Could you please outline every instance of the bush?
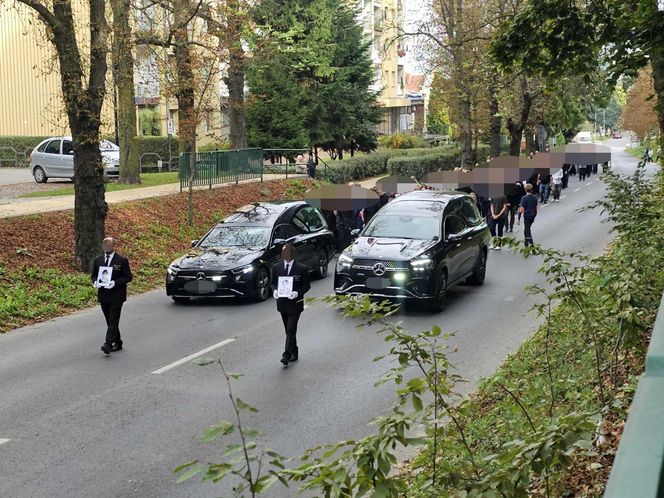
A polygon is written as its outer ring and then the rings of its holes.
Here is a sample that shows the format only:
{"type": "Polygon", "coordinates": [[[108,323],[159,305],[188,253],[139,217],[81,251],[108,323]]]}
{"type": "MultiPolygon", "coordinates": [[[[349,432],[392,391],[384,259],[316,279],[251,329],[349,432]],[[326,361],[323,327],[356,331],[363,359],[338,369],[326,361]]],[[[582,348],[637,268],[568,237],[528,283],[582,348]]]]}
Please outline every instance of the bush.
{"type": "Polygon", "coordinates": [[[317,173],[328,181],[332,183],[340,184],[375,176],[383,175],[388,172],[388,161],[392,158],[400,157],[399,158],[415,156],[422,157],[428,157],[443,154],[449,151],[455,151],[454,147],[448,146],[443,147],[410,149],[406,150],[387,150],[364,156],[357,156],[350,159],[328,162],[327,172],[326,174],[324,164],[318,164],[317,173]]]}
{"type": "Polygon", "coordinates": [[[220,142],[212,142],[208,144],[198,147],[198,152],[214,152],[218,151],[231,150],[232,147],[230,142],[228,140],[224,140],[220,142]]]}
{"type": "Polygon", "coordinates": [[[419,136],[400,132],[392,135],[383,136],[379,137],[379,144],[390,149],[409,149],[426,147],[427,142],[419,136]]]}
{"type": "MultiPolygon", "coordinates": [[[[177,137],[171,137],[170,144],[170,155],[169,152],[169,139],[165,136],[152,137],[146,136],[138,136],[133,139],[137,145],[137,156],[141,165],[142,171],[148,171],[156,168],[159,159],[166,163],[172,158],[173,160],[172,169],[176,169],[178,164],[178,144],[177,137]]],[[[164,164],[164,169],[168,168],[167,164],[164,164]]]]}
{"type": "Polygon", "coordinates": [[[32,149],[48,137],[44,136],[0,136],[0,166],[8,166],[29,167],[29,155],[32,149]],[[1,148],[8,147],[15,149],[17,153],[15,156],[13,151],[3,149],[1,148]]]}

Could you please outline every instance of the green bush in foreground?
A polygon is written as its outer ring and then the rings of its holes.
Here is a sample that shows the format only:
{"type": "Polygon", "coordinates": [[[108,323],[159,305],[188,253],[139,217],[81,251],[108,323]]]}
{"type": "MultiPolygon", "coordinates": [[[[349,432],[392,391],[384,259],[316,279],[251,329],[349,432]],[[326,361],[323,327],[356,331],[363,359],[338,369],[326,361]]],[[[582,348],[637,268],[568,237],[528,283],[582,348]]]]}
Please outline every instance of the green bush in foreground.
{"type": "MultiPolygon", "coordinates": [[[[542,257],[546,287],[533,286],[529,290],[543,299],[533,309],[546,318],[543,326],[490,378],[484,381],[475,395],[462,400],[454,388],[460,379],[447,359],[446,337],[438,327],[412,334],[390,318],[395,308],[361,298],[331,296],[323,299],[350,318],[363,318],[363,325],[376,327],[390,345],[389,355],[393,366],[378,383],[395,382],[399,400],[387,414],[371,421],[378,430],[365,438],[309,449],[294,467],[288,459],[257,444],[258,432],[242,425],[242,413],[258,411],[233,395],[230,381],[240,375],[227,373],[219,361],[230,392],[236,416],[234,422],[223,421],[207,430],[202,442],[212,442],[235,433],[240,441],[227,446],[218,463],[189,462],[177,468],[181,482],[197,475],[217,483],[232,475],[241,482],[233,487],[235,496],[255,496],[277,483],[329,497],[502,497],[519,498],[585,494],[581,489],[569,490],[565,474],[580,464],[595,472],[610,464],[614,450],[607,447],[607,426],[613,420],[624,420],[626,405],[634,389],[634,379],[642,367],[644,352],[664,284],[664,212],[662,172],[655,180],[647,180],[641,167],[630,180],[610,174],[605,175],[609,192],[606,199],[595,204],[606,213],[617,236],[613,250],[597,258],[535,246],[524,248],[512,238],[503,242],[527,257],[542,257]],[[397,446],[415,446],[424,449],[405,472],[395,472],[397,446]],[[423,437],[411,437],[415,428],[424,428],[423,437]]],[[[602,481],[580,483],[594,496],[602,493],[602,481]]],[[[214,359],[200,359],[199,364],[215,363],[214,359]]]]}

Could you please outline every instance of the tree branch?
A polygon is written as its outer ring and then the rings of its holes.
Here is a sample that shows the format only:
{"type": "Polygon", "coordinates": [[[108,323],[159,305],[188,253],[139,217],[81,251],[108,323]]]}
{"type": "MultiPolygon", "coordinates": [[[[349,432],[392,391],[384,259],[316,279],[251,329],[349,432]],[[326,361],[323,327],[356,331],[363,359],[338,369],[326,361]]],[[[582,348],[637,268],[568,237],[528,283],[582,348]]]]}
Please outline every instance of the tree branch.
{"type": "Polygon", "coordinates": [[[23,4],[31,8],[36,11],[41,19],[54,34],[59,32],[59,22],[53,13],[43,4],[37,1],[33,0],[17,0],[18,2],[23,4]]]}

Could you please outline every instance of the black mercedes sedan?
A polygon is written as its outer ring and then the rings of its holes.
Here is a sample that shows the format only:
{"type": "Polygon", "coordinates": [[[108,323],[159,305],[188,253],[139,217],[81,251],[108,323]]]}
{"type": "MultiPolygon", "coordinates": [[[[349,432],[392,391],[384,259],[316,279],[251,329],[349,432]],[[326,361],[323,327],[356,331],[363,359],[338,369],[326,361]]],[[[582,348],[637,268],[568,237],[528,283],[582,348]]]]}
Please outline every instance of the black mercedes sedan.
{"type": "Polygon", "coordinates": [[[166,293],[176,302],[185,302],[194,297],[235,297],[250,298],[256,301],[265,301],[271,294],[271,269],[273,264],[281,260],[281,249],[287,241],[294,245],[297,262],[307,265],[316,278],[324,278],[327,274],[329,261],[334,255],[334,238],[321,212],[303,201],[287,202],[276,201],[256,203],[241,208],[216,225],[202,239],[193,241],[189,253],[174,261],[168,267],[166,278],[166,293]]]}
{"type": "Polygon", "coordinates": [[[482,285],[484,281],[490,236],[488,228],[471,197],[457,191],[417,191],[402,195],[381,208],[359,234],[355,241],[338,258],[335,274],[335,291],[337,295],[354,294],[367,294],[375,297],[400,299],[425,302],[433,311],[442,311],[445,306],[448,288],[462,281],[475,285],[482,285]]]}

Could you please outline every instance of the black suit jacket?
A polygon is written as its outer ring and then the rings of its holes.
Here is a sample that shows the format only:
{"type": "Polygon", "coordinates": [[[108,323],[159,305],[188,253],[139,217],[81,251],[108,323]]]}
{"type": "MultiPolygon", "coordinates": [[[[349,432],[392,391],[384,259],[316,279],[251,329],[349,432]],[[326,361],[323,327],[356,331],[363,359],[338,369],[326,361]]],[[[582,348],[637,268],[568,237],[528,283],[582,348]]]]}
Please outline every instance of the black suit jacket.
{"type": "MultiPolygon", "coordinates": [[[[110,264],[113,268],[111,280],[115,281],[115,285],[112,289],[98,288],[98,301],[101,303],[122,303],[126,301],[127,297],[127,285],[133,278],[127,258],[115,252],[110,264]]],[[[104,266],[106,255],[98,256],[94,261],[93,268],[91,276],[93,283],[97,280],[98,272],[100,266],[104,266]]]]}
{"type": "Polygon", "coordinates": [[[289,275],[286,274],[284,261],[280,261],[273,266],[272,271],[272,289],[277,291],[278,279],[281,276],[294,276],[293,286],[293,290],[298,292],[298,298],[295,300],[284,298],[277,298],[277,308],[280,313],[291,314],[298,314],[302,312],[304,308],[304,294],[310,290],[309,269],[304,265],[294,261],[289,275]]]}

